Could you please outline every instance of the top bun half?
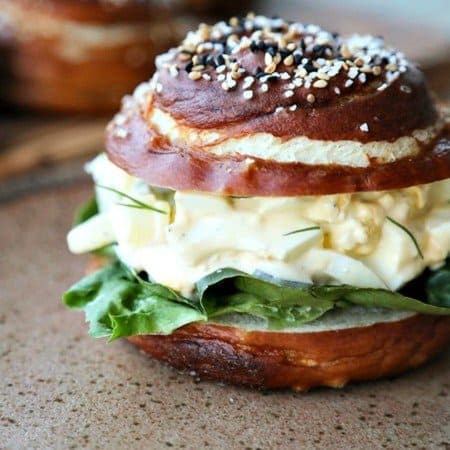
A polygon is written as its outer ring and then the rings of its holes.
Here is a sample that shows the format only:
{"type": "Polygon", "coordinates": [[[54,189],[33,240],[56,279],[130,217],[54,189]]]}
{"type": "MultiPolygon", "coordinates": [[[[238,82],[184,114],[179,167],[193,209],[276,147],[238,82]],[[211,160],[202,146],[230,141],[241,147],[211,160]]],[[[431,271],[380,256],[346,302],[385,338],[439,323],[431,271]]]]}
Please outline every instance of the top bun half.
{"type": "Polygon", "coordinates": [[[213,192],[224,194],[273,196],[314,195],[394,189],[436,181],[450,176],[450,146],[446,112],[435,105],[422,73],[399,52],[386,46],[382,38],[356,35],[347,38],[323,30],[316,26],[284,21],[276,18],[249,15],[211,26],[201,24],[197,30],[189,33],[180,46],[157,58],[157,71],[150,81],[138,87],[133,96],[124,99],[122,110],[107,128],[107,149],[110,159],[125,170],[153,185],[177,189],[213,192]]]}

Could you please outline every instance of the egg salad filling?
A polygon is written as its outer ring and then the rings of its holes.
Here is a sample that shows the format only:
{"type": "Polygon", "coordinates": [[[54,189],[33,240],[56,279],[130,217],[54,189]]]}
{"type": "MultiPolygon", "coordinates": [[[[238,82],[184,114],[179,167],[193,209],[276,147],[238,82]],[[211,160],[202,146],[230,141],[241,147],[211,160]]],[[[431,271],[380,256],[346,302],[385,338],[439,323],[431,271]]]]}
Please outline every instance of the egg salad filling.
{"type": "Polygon", "coordinates": [[[66,293],[64,301],[69,306],[85,309],[93,334],[112,337],[155,332],[167,333],[186,323],[202,320],[241,320],[269,329],[295,329],[306,324],[327,322],[328,318],[345,310],[358,318],[363,310],[375,320],[396,320],[399,316],[420,312],[434,314],[450,314],[450,269],[446,263],[450,248],[450,179],[429,184],[391,191],[296,197],[238,197],[154,188],[128,174],[101,155],[86,166],[95,183],[95,203],[91,203],[91,211],[68,234],[69,249],[75,253],[108,251],[115,261],[105,268],[81,281],[66,293]],[[423,273],[428,273],[423,298],[404,295],[397,291],[423,273]],[[119,285],[105,287],[112,280],[120,280],[119,285]],[[131,291],[137,299],[130,300],[131,291]],[[387,316],[386,311],[396,312],[387,316]]]}

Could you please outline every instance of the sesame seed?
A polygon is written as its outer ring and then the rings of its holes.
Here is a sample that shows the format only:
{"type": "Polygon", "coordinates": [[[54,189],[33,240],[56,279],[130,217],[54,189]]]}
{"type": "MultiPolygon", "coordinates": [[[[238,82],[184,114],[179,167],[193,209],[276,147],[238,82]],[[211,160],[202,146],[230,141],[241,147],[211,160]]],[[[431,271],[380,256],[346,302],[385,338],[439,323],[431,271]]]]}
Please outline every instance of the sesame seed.
{"type": "Polygon", "coordinates": [[[221,86],[223,90],[228,91],[230,89],[227,82],[225,80],[221,85],[221,86]]]}
{"type": "Polygon", "coordinates": [[[360,130],[364,132],[368,132],[369,130],[368,124],[366,123],[362,123],[364,124],[361,124],[359,128],[360,128],[360,130]]]}
{"type": "Polygon", "coordinates": [[[217,76],[217,80],[220,81],[224,81],[226,78],[225,74],[220,74],[217,76]]]}
{"type": "Polygon", "coordinates": [[[407,85],[401,85],[400,88],[401,91],[407,93],[411,93],[412,91],[411,87],[407,85]]]}
{"type": "Polygon", "coordinates": [[[348,77],[352,79],[356,78],[359,72],[357,68],[355,67],[351,67],[348,72],[348,77]]]}
{"type": "Polygon", "coordinates": [[[169,67],[169,72],[172,77],[177,77],[179,72],[178,71],[177,67],[173,65],[169,67]]]}
{"type": "Polygon", "coordinates": [[[253,91],[251,90],[246,90],[243,92],[243,96],[245,100],[249,100],[253,98],[253,91]]]}
{"type": "Polygon", "coordinates": [[[291,77],[289,73],[287,72],[283,72],[280,74],[280,78],[284,80],[289,80],[291,77]]]}
{"type": "Polygon", "coordinates": [[[319,72],[318,71],[317,76],[319,79],[328,81],[330,78],[330,76],[325,73],[321,72],[319,72]]]}
{"type": "Polygon", "coordinates": [[[308,73],[306,69],[302,67],[298,68],[296,72],[298,75],[299,76],[303,78],[307,76],[308,73]]]}
{"type": "Polygon", "coordinates": [[[366,81],[366,77],[365,73],[361,73],[358,75],[358,79],[361,83],[365,83],[366,81]]]}
{"type": "Polygon", "coordinates": [[[289,108],[290,111],[295,111],[297,109],[297,105],[295,103],[293,106],[292,104],[289,108]]]}
{"type": "Polygon", "coordinates": [[[286,57],[283,61],[283,62],[286,66],[290,66],[293,65],[294,61],[294,59],[293,55],[290,55],[286,57]]]}
{"type": "Polygon", "coordinates": [[[336,87],[335,86],[334,91],[337,95],[340,95],[341,93],[340,89],[338,88],[340,87],[336,87]]]}
{"type": "Polygon", "coordinates": [[[349,50],[348,46],[344,44],[344,45],[341,46],[341,55],[345,58],[350,58],[351,56],[350,50],[349,50]]]}
{"type": "Polygon", "coordinates": [[[124,139],[128,136],[128,130],[123,128],[117,128],[114,132],[114,134],[117,138],[124,139]]]}
{"type": "Polygon", "coordinates": [[[353,80],[347,79],[345,83],[344,82],[344,87],[346,87],[346,88],[351,86],[353,84],[353,80]]]}
{"type": "Polygon", "coordinates": [[[275,72],[276,68],[276,64],[275,63],[271,63],[271,64],[265,67],[264,72],[267,73],[271,74],[271,73],[275,72]]]}
{"type": "Polygon", "coordinates": [[[191,55],[190,53],[180,52],[179,55],[179,59],[184,62],[189,60],[191,59],[191,55]]]}
{"type": "Polygon", "coordinates": [[[328,85],[327,81],[320,79],[313,83],[313,87],[318,88],[324,88],[328,85]]]}
{"type": "Polygon", "coordinates": [[[386,66],[386,70],[391,71],[389,72],[394,72],[398,70],[398,68],[396,64],[389,64],[387,65],[386,66]]]}
{"type": "Polygon", "coordinates": [[[114,118],[114,124],[118,126],[126,125],[124,124],[127,122],[127,118],[125,115],[118,113],[114,118]]]}
{"type": "Polygon", "coordinates": [[[310,93],[311,94],[308,94],[306,98],[307,102],[312,103],[316,102],[314,101],[316,100],[314,95],[310,93]]]}
{"type": "Polygon", "coordinates": [[[372,73],[376,76],[379,76],[380,75],[382,71],[380,66],[374,66],[372,69],[372,73]]]}
{"type": "Polygon", "coordinates": [[[253,85],[255,80],[254,77],[250,76],[246,76],[248,77],[245,77],[243,85],[243,89],[246,89],[252,86],[253,85]]]}
{"type": "Polygon", "coordinates": [[[287,90],[286,92],[285,90],[284,96],[288,98],[293,96],[294,95],[294,91],[292,90],[287,90]]]}
{"type": "Polygon", "coordinates": [[[230,17],[229,23],[231,26],[236,27],[239,25],[239,21],[237,17],[232,17],[231,19],[230,17]]]}
{"type": "Polygon", "coordinates": [[[232,65],[231,63],[230,69],[233,71],[238,71],[240,67],[239,63],[235,62],[232,65]]]}
{"type": "Polygon", "coordinates": [[[268,92],[269,88],[268,84],[267,83],[263,83],[262,85],[261,83],[261,91],[264,92],[268,92]]]}
{"type": "Polygon", "coordinates": [[[272,64],[273,63],[273,59],[272,55],[269,54],[271,53],[265,53],[264,61],[266,66],[268,66],[272,64]]]}
{"type": "Polygon", "coordinates": [[[364,66],[359,69],[361,71],[359,72],[368,73],[372,73],[372,68],[370,66],[366,65],[364,66]]]}
{"type": "Polygon", "coordinates": [[[382,91],[386,89],[388,85],[386,84],[388,83],[384,83],[377,88],[378,91],[382,91]]]}
{"type": "Polygon", "coordinates": [[[212,80],[211,79],[211,76],[209,74],[205,73],[202,75],[202,78],[208,81],[212,80]]]}
{"type": "Polygon", "coordinates": [[[297,47],[295,43],[291,42],[292,43],[287,44],[286,48],[290,51],[294,51],[296,48],[297,47]]]}
{"type": "Polygon", "coordinates": [[[224,65],[219,65],[219,66],[215,68],[217,69],[215,69],[217,73],[221,73],[225,71],[226,70],[226,66],[224,65]]]}
{"type": "Polygon", "coordinates": [[[280,106],[281,107],[278,107],[275,109],[275,113],[279,113],[283,111],[284,109],[284,107],[280,106]]]}
{"type": "Polygon", "coordinates": [[[200,79],[202,76],[201,72],[197,71],[191,71],[188,76],[190,79],[195,81],[200,79]]]}
{"type": "Polygon", "coordinates": [[[227,79],[226,81],[230,89],[235,88],[237,84],[235,80],[233,79],[227,79]]]}

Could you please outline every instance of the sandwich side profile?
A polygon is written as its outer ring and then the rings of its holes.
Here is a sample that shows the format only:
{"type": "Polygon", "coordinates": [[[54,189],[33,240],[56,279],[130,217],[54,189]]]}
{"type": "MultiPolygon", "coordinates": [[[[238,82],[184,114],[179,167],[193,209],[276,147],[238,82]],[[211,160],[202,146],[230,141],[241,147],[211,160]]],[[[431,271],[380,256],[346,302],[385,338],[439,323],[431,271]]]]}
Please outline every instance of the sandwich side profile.
{"type": "Polygon", "coordinates": [[[106,129],[106,151],[85,167],[95,181],[95,197],[78,211],[76,224],[67,237],[72,252],[95,254],[89,275],[66,291],[63,299],[66,306],[84,310],[93,337],[126,338],[147,353],[179,369],[193,371],[205,377],[256,387],[305,390],[318,386],[340,387],[351,381],[367,380],[393,375],[418,366],[449,346],[450,332],[450,147],[447,110],[434,102],[422,73],[400,52],[386,45],[380,37],[354,35],[346,38],[314,26],[251,14],[191,31],[180,45],[157,58],[155,75],[123,100],[122,108],[106,129]]]}

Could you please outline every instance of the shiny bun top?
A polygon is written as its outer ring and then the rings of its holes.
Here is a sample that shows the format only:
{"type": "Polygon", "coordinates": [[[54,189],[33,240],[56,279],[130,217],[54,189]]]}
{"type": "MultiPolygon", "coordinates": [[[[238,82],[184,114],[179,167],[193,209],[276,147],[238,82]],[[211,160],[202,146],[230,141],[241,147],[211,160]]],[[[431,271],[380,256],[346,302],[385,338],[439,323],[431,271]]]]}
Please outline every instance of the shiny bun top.
{"type": "Polygon", "coordinates": [[[403,54],[385,45],[382,37],[352,35],[348,39],[315,26],[250,14],[242,18],[232,18],[227,22],[220,22],[212,26],[201,24],[196,31],[189,32],[179,47],[157,58],[158,70],[154,78],[155,94],[153,98],[154,105],[189,126],[200,128],[213,128],[229,126],[231,135],[252,132],[269,132],[276,136],[289,137],[303,135],[311,138],[332,140],[347,139],[364,142],[376,140],[392,140],[433,124],[438,117],[421,72],[405,58],[403,54]]]}

